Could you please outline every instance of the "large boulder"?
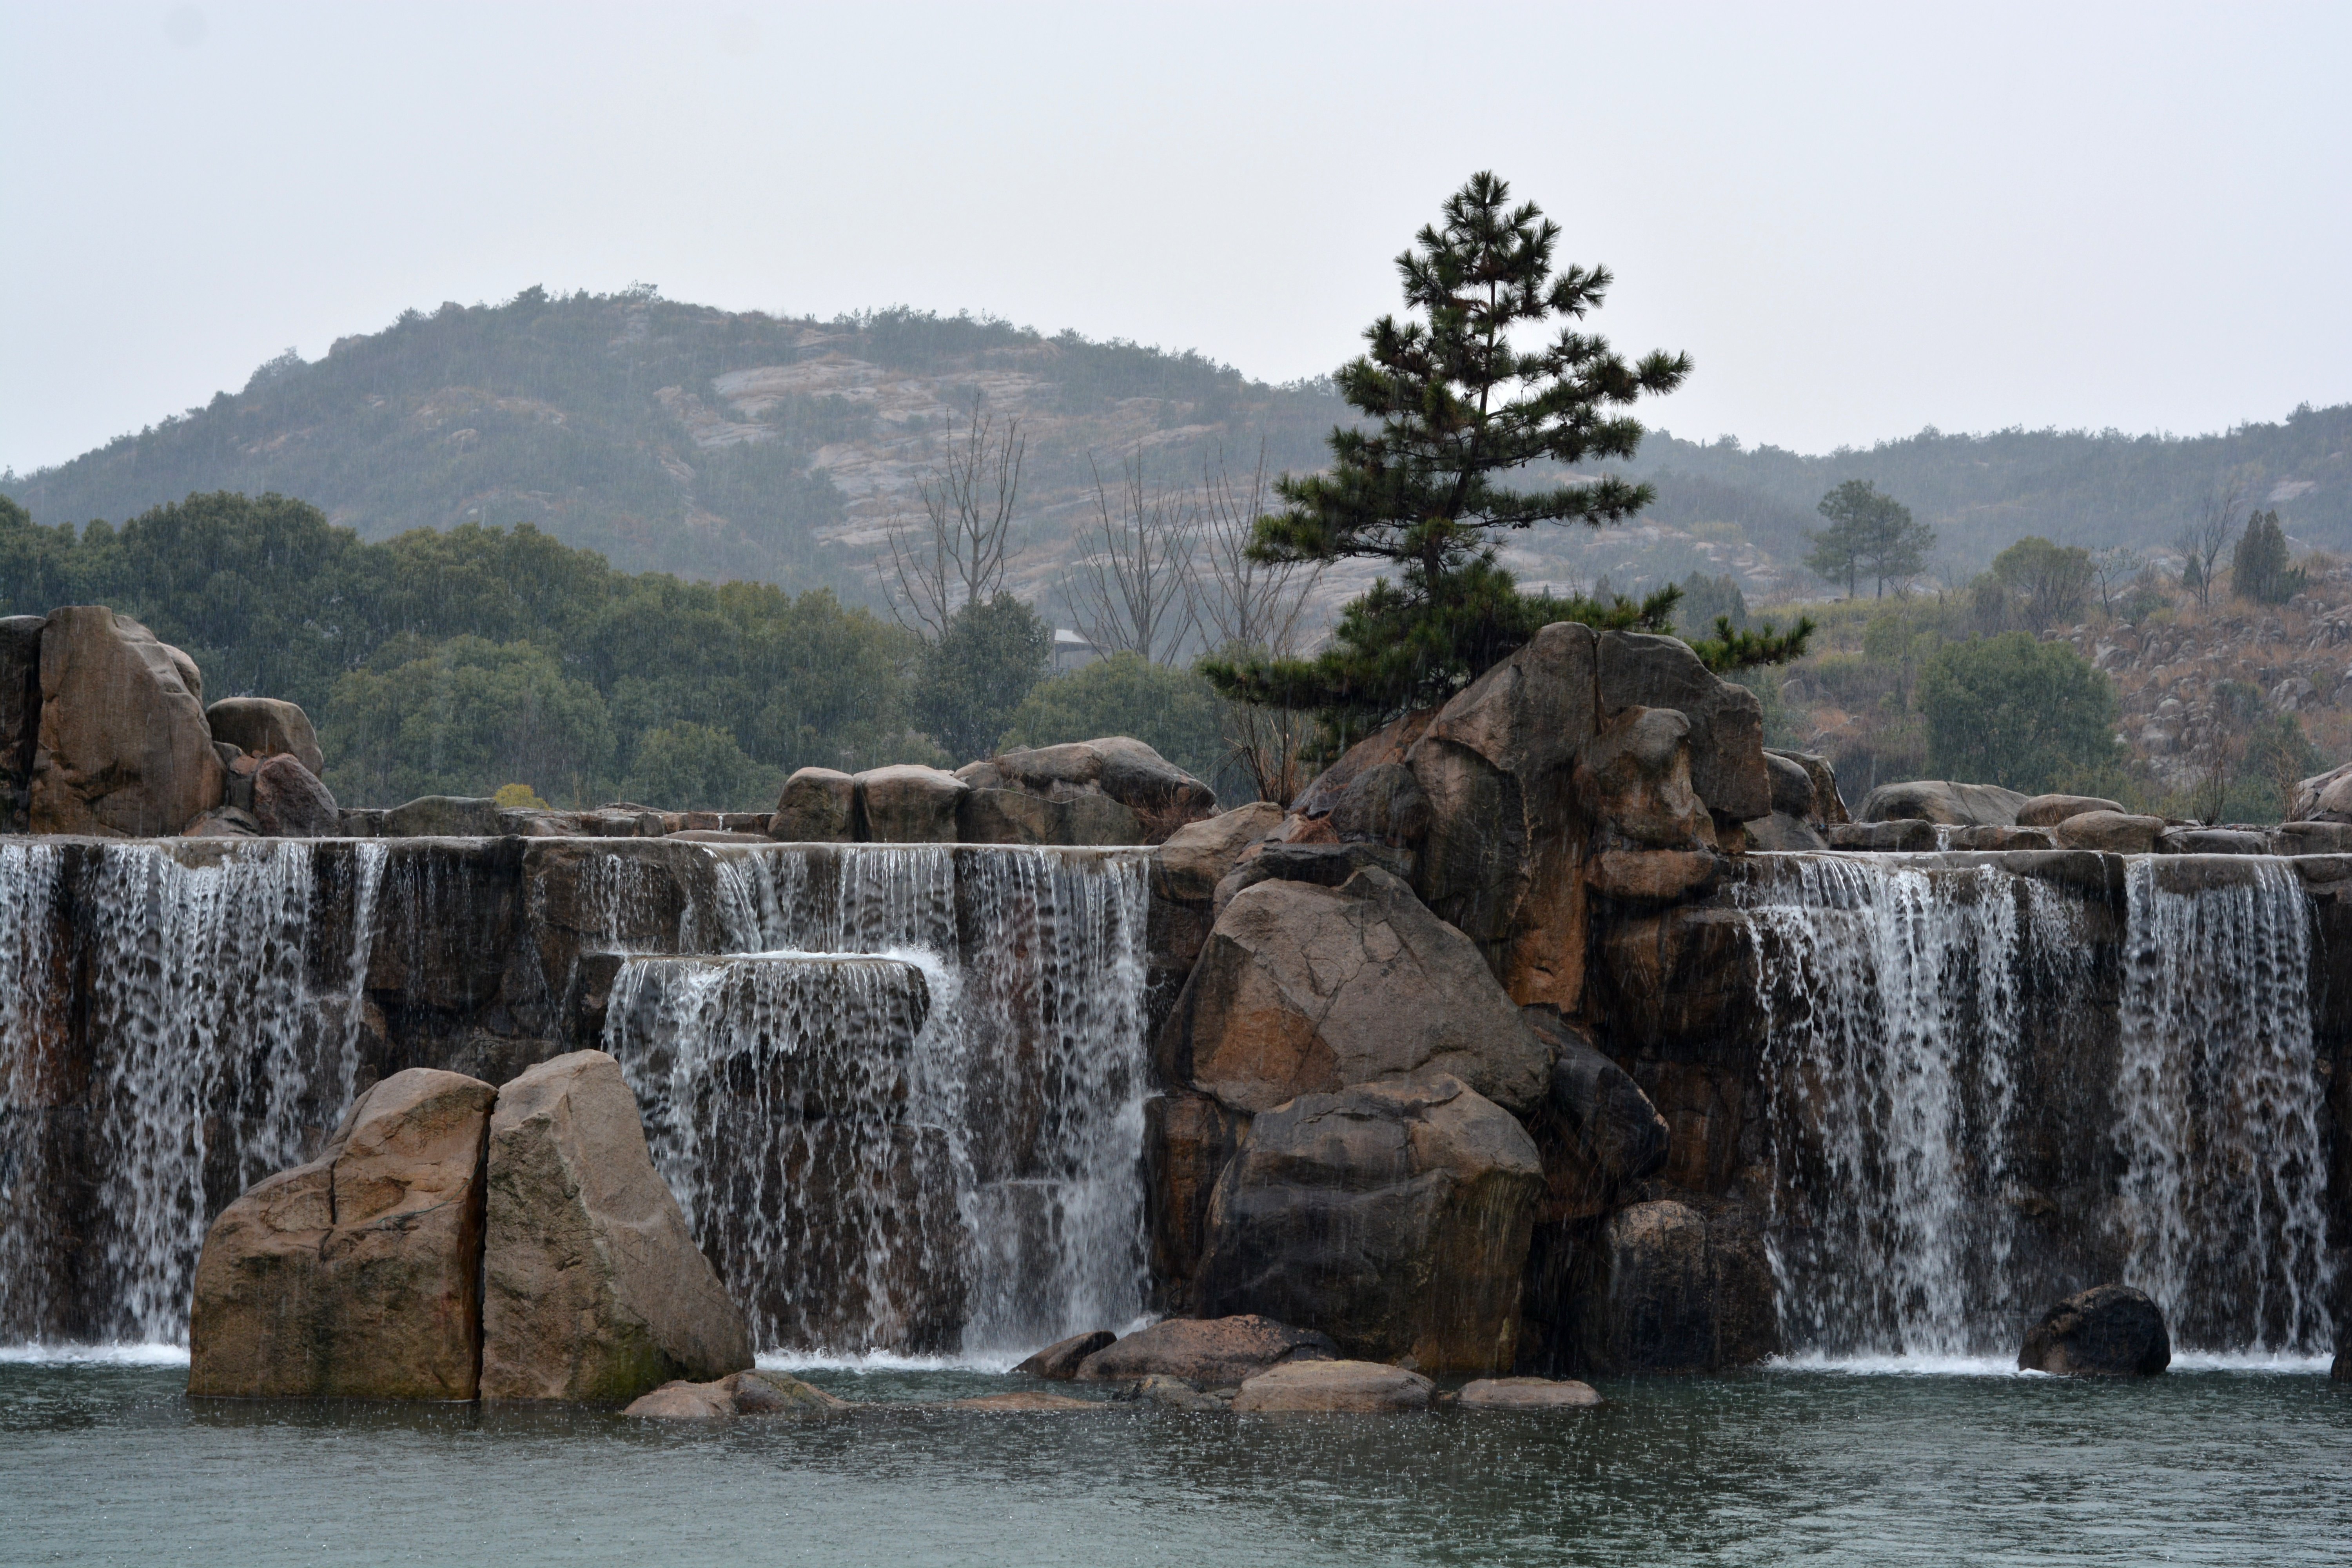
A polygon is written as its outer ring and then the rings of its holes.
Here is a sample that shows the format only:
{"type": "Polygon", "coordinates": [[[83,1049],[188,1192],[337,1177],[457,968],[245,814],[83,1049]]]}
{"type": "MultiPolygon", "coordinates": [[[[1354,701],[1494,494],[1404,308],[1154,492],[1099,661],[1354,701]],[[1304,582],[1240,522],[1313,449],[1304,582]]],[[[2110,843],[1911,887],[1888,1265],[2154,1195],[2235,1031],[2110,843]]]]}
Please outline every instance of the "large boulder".
{"type": "Polygon", "coordinates": [[[1069,1381],[1076,1376],[1080,1365],[1090,1356],[1115,1342],[1118,1336],[1111,1331],[1098,1330],[1067,1337],[1035,1352],[1013,1368],[1014,1373],[1055,1381],[1069,1381]]]}
{"type": "Polygon", "coordinates": [[[856,829],[856,781],[852,775],[836,770],[804,766],[785,779],[766,830],[770,837],[782,842],[845,842],[855,837],[856,829]]]}
{"type": "Polygon", "coordinates": [[[1944,826],[2018,826],[2018,813],[2030,798],[2021,793],[1998,786],[1941,781],[1912,781],[1878,786],[1865,800],[1858,820],[1864,823],[1912,820],[1944,826]]]}
{"type": "Polygon", "coordinates": [[[1154,1374],[1180,1378],[1201,1387],[1230,1387],[1275,1366],[1297,1362],[1330,1360],[1337,1353],[1333,1340],[1320,1332],[1297,1329],[1255,1313],[1216,1318],[1164,1320],[1087,1356],[1076,1371],[1076,1380],[1086,1382],[1130,1382],[1154,1374]]]}
{"type": "Polygon", "coordinates": [[[190,1394],[198,1395],[472,1399],[477,1392],[483,1184],[482,1143],[496,1092],[488,1083],[449,1072],[413,1068],[380,1081],[360,1098],[317,1160],[267,1178],[223,1210],[206,1237],[195,1274],[190,1328],[190,1394]]]}
{"type": "Polygon", "coordinates": [[[1475,1380],[1465,1384],[1459,1393],[1458,1403],[1463,1409],[1526,1411],[1596,1408],[1604,1402],[1591,1385],[1577,1380],[1556,1380],[1529,1376],[1475,1380]]]}
{"type": "Polygon", "coordinates": [[[849,1403],[812,1385],[782,1373],[745,1370],[705,1384],[674,1380],[633,1401],[622,1415],[643,1419],[702,1421],[743,1416],[820,1419],[851,1409],[849,1403]]]}
{"type": "Polygon", "coordinates": [[[1698,1211],[1679,1202],[1658,1200],[1635,1204],[1611,1215],[1586,1261],[1578,1315],[1580,1363],[1602,1373],[1707,1372],[1718,1366],[1715,1282],[1706,1221],[1698,1211]]]}
{"type": "Polygon", "coordinates": [[[201,676],[188,656],[160,642],[144,626],[101,605],[58,608],[47,616],[39,640],[41,710],[29,786],[29,822],[32,832],[128,837],[173,836],[225,800],[226,773],[201,703],[201,676]]]}
{"type": "Polygon", "coordinates": [[[1510,1368],[1516,1352],[1523,1273],[1543,1173],[1538,1149],[1516,1118],[1452,1078],[1441,1074],[1409,1081],[1368,1082],[1330,1094],[1309,1093],[1257,1117],[1213,1189],[1201,1276],[1202,1310],[1212,1313],[1254,1311],[1316,1326],[1352,1353],[1433,1372],[1488,1373],[1510,1368]]]}
{"type": "Polygon", "coordinates": [[[492,798],[431,795],[415,798],[386,811],[379,828],[379,836],[400,837],[493,837],[503,832],[499,809],[492,798]]]}
{"type": "Polygon", "coordinates": [[[1633,1078],[1592,1045],[1583,1031],[1546,1006],[1527,1009],[1527,1021],[1556,1053],[1549,1079],[1549,1105],[1576,1145],[1577,1152],[1612,1184],[1630,1184],[1656,1173],[1665,1166],[1669,1150],[1669,1128],[1633,1078]]]}
{"type": "Polygon", "coordinates": [[[950,772],[914,764],[898,764],[869,770],[856,775],[860,837],[885,843],[952,843],[958,838],[958,809],[970,787],[950,772]]]}
{"type": "Polygon", "coordinates": [[[1611,719],[1583,748],[1573,773],[1572,789],[1597,817],[1595,844],[1601,847],[1677,850],[1715,847],[1717,842],[1708,808],[1694,789],[1691,777],[1690,722],[1683,713],[1670,709],[1632,708],[1611,719]]]}
{"type": "Polygon", "coordinates": [[[1763,761],[1761,702],[1753,692],[1710,672],[1687,644],[1670,637],[1613,631],[1598,637],[1596,678],[1604,721],[1635,708],[1672,709],[1686,716],[1691,774],[1693,788],[1718,820],[1730,824],[1763,816],[1770,811],[1770,782],[1763,761]]]}
{"type": "Polygon", "coordinates": [[[1829,759],[1818,753],[1787,750],[1769,750],[1765,752],[1768,768],[1771,770],[1773,811],[1822,829],[1850,819],[1829,759]],[[1810,787],[1801,793],[1788,768],[1804,773],[1810,787]]]}
{"type": "MultiPolygon", "coordinates": [[[[956,776],[977,791],[1022,794],[1057,803],[1074,803],[1090,796],[1117,805],[1134,818],[1140,837],[1123,841],[1158,844],[1184,825],[1210,816],[1216,809],[1214,791],[1190,773],[1165,760],[1150,746],[1131,737],[1116,736],[1037,748],[1017,750],[960,768],[956,776]]],[[[1081,809],[1060,819],[1080,827],[1121,820],[1114,814],[1081,809]]],[[[992,802],[992,815],[1009,821],[1021,820],[1012,802],[992,802]]],[[[1056,842],[1108,841],[1063,839],[1056,842]]]]}
{"type": "Polygon", "coordinates": [[[563,1055],[530,1068],[500,1089],[488,1136],[481,1386],[485,1400],[562,1400],[624,1404],[673,1379],[707,1383],[751,1366],[751,1348],[745,1320],[693,1241],[684,1214],[651,1163],[636,1105],[615,1059],[600,1050],[563,1055]]]}
{"type": "Polygon", "coordinates": [[[1431,913],[1399,879],[1375,868],[1358,871],[1338,889],[1281,879],[1244,888],[1225,907],[1161,1037],[1161,1069],[1166,1081],[1192,1084],[1236,1111],[1262,1112],[1304,1095],[1425,1070],[1453,1074],[1485,1097],[1514,1109],[1531,1106],[1546,1093],[1549,1053],[1527,1027],[1470,942],[1431,913]]]}
{"type": "Polygon", "coordinates": [[[232,697],[212,703],[205,711],[214,741],[234,746],[257,760],[279,754],[291,756],[315,776],[324,774],[324,759],[311,721],[299,705],[283,700],[257,697],[232,697]]]}
{"type": "Polygon", "coordinates": [[[340,809],[331,793],[311,770],[290,753],[281,752],[266,757],[252,773],[253,814],[262,833],[275,837],[335,837],[340,831],[340,809]]]}
{"type": "Polygon", "coordinates": [[[2352,824],[2352,763],[2347,763],[2300,782],[2291,795],[2284,818],[2288,822],[2319,822],[2352,824]]]}
{"type": "Polygon", "coordinates": [[[1940,847],[1937,824],[1924,819],[1900,818],[1885,821],[1850,822],[1831,826],[1827,835],[1829,845],[1833,849],[1906,853],[1932,852],[1940,847]]]}
{"type": "Polygon", "coordinates": [[[1079,795],[1064,800],[1013,789],[972,788],[959,800],[958,837],[965,843],[1103,847],[1140,844],[1149,837],[1136,813],[1117,801],[1101,795],[1079,795]]]}
{"type": "Polygon", "coordinates": [[[1231,1407],[1236,1413],[1311,1412],[1315,1413],[1376,1414],[1424,1410],[1430,1405],[1435,1387],[1429,1378],[1398,1366],[1355,1360],[1299,1363],[1274,1368],[1241,1383],[1231,1407]]]}
{"type": "Polygon", "coordinates": [[[2017,1361],[2021,1369],[2068,1375],[2147,1376],[2164,1373],[2171,1356],[2168,1333],[2160,1310],[2150,1298],[2137,1289],[2108,1283],[2078,1292],[2059,1301],[2028,1330],[2017,1361]]]}
{"type": "Polygon", "coordinates": [[[2057,824],[2053,834],[2060,848],[2093,850],[2128,855],[2152,852],[2167,827],[2164,818],[2110,810],[2094,810],[2068,816],[2057,824]]]}
{"type": "Polygon", "coordinates": [[[2074,816],[2094,812],[2123,813],[2126,808],[2116,802],[2103,798],[2064,794],[2044,794],[2031,797],[2021,804],[2016,812],[2016,825],[2024,827],[2053,827],[2074,816]]]}

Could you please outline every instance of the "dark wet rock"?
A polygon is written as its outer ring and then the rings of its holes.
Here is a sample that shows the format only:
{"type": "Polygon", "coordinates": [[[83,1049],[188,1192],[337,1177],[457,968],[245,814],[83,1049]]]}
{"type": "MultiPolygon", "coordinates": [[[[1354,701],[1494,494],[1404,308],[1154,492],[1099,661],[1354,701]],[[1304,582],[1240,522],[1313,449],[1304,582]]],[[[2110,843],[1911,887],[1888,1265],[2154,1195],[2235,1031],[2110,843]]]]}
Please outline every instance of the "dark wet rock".
{"type": "Polygon", "coordinates": [[[1404,764],[1412,748],[1428,728],[1438,710],[1433,707],[1408,714],[1353,745],[1302,791],[1292,804],[1292,810],[1309,817],[1328,817],[1354,781],[1370,769],[1385,764],[1404,764]]]}
{"type": "Polygon", "coordinates": [[[1753,848],[1763,851],[1786,852],[1816,851],[1830,847],[1829,841],[1820,829],[1809,823],[1776,811],[1769,816],[1750,821],[1746,826],[1753,848]]]}
{"type": "Polygon", "coordinates": [[[1417,844],[1427,833],[1431,818],[1430,804],[1415,775],[1401,763],[1384,763],[1367,767],[1349,783],[1328,814],[1329,824],[1342,843],[1370,843],[1402,848],[1417,844]]]}
{"type": "Polygon", "coordinates": [[[1529,1026],[1552,1047],[1556,1056],[1550,1073],[1549,1100],[1588,1158],[1612,1182],[1628,1183],[1656,1173],[1666,1163],[1669,1140],[1668,1126],[1633,1079],[1595,1047],[1581,1028],[1559,1017],[1556,1010],[1538,1006],[1525,1011],[1529,1026]]]}
{"type": "Polygon", "coordinates": [[[1692,785],[1690,721],[1680,710],[1632,707],[1607,721],[1580,752],[1570,788],[1596,821],[1595,843],[1602,847],[1681,850],[1715,848],[1717,838],[1708,807],[1692,785]]]}
{"type": "Polygon", "coordinates": [[[252,837],[263,836],[264,830],[260,820],[250,812],[226,805],[203,813],[180,832],[183,837],[252,837]]]}
{"type": "Polygon", "coordinates": [[[1349,1352],[1440,1372],[1490,1372],[1512,1365],[1528,1233],[1544,1179],[1538,1152],[1517,1119],[1452,1078],[1442,1075],[1410,1081],[1363,1084],[1331,1094],[1307,1094],[1258,1116],[1213,1190],[1201,1273],[1202,1309],[1211,1312],[1253,1311],[1316,1326],[1349,1352]]]}
{"type": "Polygon", "coordinates": [[[2163,818],[2116,811],[2099,810],[2074,815],[2060,822],[2053,831],[2061,847],[2119,854],[2141,854],[2152,851],[2167,826],[2163,818]]]}
{"type": "Polygon", "coordinates": [[[226,776],[203,710],[201,676],[188,655],[159,641],[144,625],[103,606],[81,605],[51,611],[39,639],[41,709],[28,787],[28,825],[35,833],[136,837],[175,836],[225,800],[226,776]]]}
{"type": "Polygon", "coordinates": [[[1556,1380],[1528,1376],[1475,1380],[1463,1386],[1456,1400],[1462,1409],[1531,1411],[1594,1408],[1603,1404],[1601,1397],[1590,1384],[1576,1380],[1556,1380]]]}
{"type": "Polygon", "coordinates": [[[1270,880],[1297,881],[1332,889],[1341,886],[1359,871],[1373,867],[1409,884],[1414,866],[1412,852],[1368,843],[1267,841],[1240,859],[1218,885],[1211,906],[1213,914],[1221,914],[1234,896],[1246,888],[1270,880]]]}
{"type": "Polygon", "coordinates": [[[2034,826],[2005,826],[1997,825],[1951,828],[1947,833],[1947,845],[1950,849],[2003,852],[2024,850],[2047,850],[2059,847],[2053,829],[2034,826]]]}
{"type": "Polygon", "coordinates": [[[802,767],[785,780],[765,830],[771,837],[782,842],[845,842],[856,837],[856,780],[846,773],[821,767],[802,767]]]}
{"type": "Polygon", "coordinates": [[[500,832],[499,807],[489,798],[430,795],[411,800],[386,812],[379,829],[380,836],[398,837],[494,836],[500,832]]]}
{"type": "Polygon", "coordinates": [[[1435,1386],[1429,1378],[1399,1366],[1358,1360],[1336,1360],[1279,1366],[1242,1382],[1231,1405],[1235,1413],[1308,1413],[1381,1414],[1426,1410],[1431,1405],[1435,1386]]]}
{"type": "MultiPolygon", "coordinates": [[[[1793,814],[1815,826],[1827,826],[1850,820],[1839,789],[1833,767],[1826,757],[1817,753],[1788,750],[1767,750],[1767,757],[1795,764],[1805,772],[1811,784],[1809,809],[1793,814]]],[[[1775,810],[1780,811],[1779,801],[1782,798],[1776,785],[1775,810]]],[[[1788,798],[1794,801],[1793,792],[1788,798]]]]}
{"type": "Polygon", "coordinates": [[[2057,1303],[2028,1330],[2018,1360],[2019,1368],[2066,1375],[2147,1376],[2164,1373],[2171,1358],[2170,1340],[2161,1312],[2150,1298],[2136,1289],[2108,1283],[2076,1293],[2057,1303]]]}
{"type": "Polygon", "coordinates": [[[1087,1357],[1115,1342],[1118,1335],[1110,1331],[1098,1330],[1066,1338],[1040,1350],[1014,1367],[1014,1373],[1055,1381],[1069,1381],[1076,1378],[1079,1366],[1087,1357]]]}
{"type": "Polygon", "coordinates": [[[1258,1314],[1241,1314],[1219,1318],[1168,1320],[1129,1335],[1088,1357],[1077,1370],[1078,1382],[1128,1382],[1156,1374],[1180,1378],[1203,1388],[1231,1386],[1272,1367],[1294,1362],[1329,1360],[1338,1351],[1329,1335],[1291,1327],[1258,1314]]]}
{"type": "Polygon", "coordinates": [[[2333,855],[2352,854],[2352,823],[2305,821],[2289,821],[2281,824],[2274,831],[2278,853],[2284,855],[2333,855]]]}
{"type": "Polygon", "coordinates": [[[960,799],[958,837],[967,843],[1108,847],[1145,842],[1147,834],[1136,814],[1121,804],[1100,795],[1080,795],[1059,800],[1015,790],[974,788],[960,799]]]}
{"type": "Polygon", "coordinates": [[[941,770],[912,764],[898,764],[866,771],[856,775],[861,837],[882,843],[950,843],[957,839],[959,808],[970,787],[953,774],[941,770]]]}
{"type": "Polygon", "coordinates": [[[1837,825],[1830,828],[1828,836],[1832,849],[1908,853],[1929,852],[1939,847],[1936,826],[1927,820],[1912,818],[1884,821],[1863,821],[1837,825]]]}
{"type": "Polygon", "coordinates": [[[292,753],[279,753],[265,758],[252,774],[253,813],[262,832],[272,837],[333,837],[340,830],[340,812],[332,794],[318,777],[292,753]]]}
{"type": "Polygon", "coordinates": [[[2015,823],[2021,826],[2053,827],[2073,816],[2091,812],[2122,813],[2126,808],[2117,802],[2103,798],[2063,794],[2045,794],[2030,797],[2018,807],[2015,823]]]}
{"type": "Polygon", "coordinates": [[[41,702],[39,642],[47,617],[38,616],[0,616],[0,831],[26,831],[23,793],[28,788],[37,741],[41,702]]]}
{"type": "Polygon", "coordinates": [[[1722,861],[1709,850],[1644,850],[1604,849],[1591,856],[1587,864],[1587,879],[1595,895],[1620,903],[1652,904],[1675,903],[1704,892],[1716,879],[1722,861]]]}
{"type": "Polygon", "coordinates": [[[2217,828],[2167,828],[2158,838],[2154,847],[2160,853],[2181,855],[2208,854],[2238,855],[2267,855],[2274,852],[2269,835],[2256,830],[2217,828]]]}
{"type": "Polygon", "coordinates": [[[622,1413],[630,1417],[661,1420],[713,1420],[741,1416],[821,1419],[852,1409],[852,1405],[814,1386],[779,1373],[743,1371],[703,1384],[676,1379],[634,1400],[622,1413]]]}
{"type": "Polygon", "coordinates": [[[1772,812],[1802,821],[1817,820],[1813,775],[1801,763],[1788,754],[1767,749],[1765,758],[1769,781],[1772,812]]]}
{"type": "Polygon", "coordinates": [[[1696,1209],[1678,1202],[1661,1200],[1636,1204],[1612,1215],[1603,1226],[1588,1267],[1580,1311],[1582,1363],[1602,1373],[1707,1372],[1717,1367],[1715,1287],[1706,1219],[1696,1209]]]}
{"type": "Polygon", "coordinates": [[[1675,710],[1687,718],[1691,784],[1708,809],[1720,819],[1738,823],[1768,815],[1771,808],[1770,782],[1763,761],[1761,706],[1754,692],[1714,675],[1684,641],[1669,637],[1618,632],[1598,637],[1596,681],[1605,720],[1637,707],[1675,710]]]}
{"type": "Polygon", "coordinates": [[[1190,1314],[1198,1309],[1197,1282],[1210,1206],[1216,1181],[1237,1149],[1247,1117],[1228,1110],[1209,1096],[1177,1088],[1146,1101],[1145,1167],[1152,1286],[1158,1309],[1177,1316],[1190,1314]]]}
{"type": "Polygon", "coordinates": [[[2031,798],[2018,792],[1991,785],[1921,780],[1879,786],[1869,795],[1859,816],[1863,824],[1911,820],[1948,826],[2018,826],[2018,810],[2031,798]]]}

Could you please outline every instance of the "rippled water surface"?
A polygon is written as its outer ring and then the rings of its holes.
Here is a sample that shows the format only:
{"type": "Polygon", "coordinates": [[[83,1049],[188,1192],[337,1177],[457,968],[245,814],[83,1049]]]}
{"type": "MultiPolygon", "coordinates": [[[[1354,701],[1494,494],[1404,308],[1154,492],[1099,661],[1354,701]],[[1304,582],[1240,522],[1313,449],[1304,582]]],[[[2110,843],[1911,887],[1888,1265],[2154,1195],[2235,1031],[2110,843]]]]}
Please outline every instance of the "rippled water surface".
{"type": "Polygon", "coordinates": [[[1542,1418],[1452,1412],[1390,1418],[1205,1416],[1111,1402],[1081,1413],[1011,1415],[920,1407],[920,1404],[1018,1386],[1003,1373],[945,1368],[811,1369],[809,1379],[882,1408],[818,1426],[740,1422],[719,1429],[658,1428],[610,1415],[187,1402],[184,1368],[120,1357],[68,1362],[0,1357],[0,1563],[481,1563],[1181,1564],[1572,1563],[2285,1563],[2352,1562],[2352,1390],[2308,1372],[2192,1369],[2138,1384],[2092,1384],[2034,1377],[1783,1368],[1718,1379],[1608,1384],[1602,1410],[1542,1418]]]}

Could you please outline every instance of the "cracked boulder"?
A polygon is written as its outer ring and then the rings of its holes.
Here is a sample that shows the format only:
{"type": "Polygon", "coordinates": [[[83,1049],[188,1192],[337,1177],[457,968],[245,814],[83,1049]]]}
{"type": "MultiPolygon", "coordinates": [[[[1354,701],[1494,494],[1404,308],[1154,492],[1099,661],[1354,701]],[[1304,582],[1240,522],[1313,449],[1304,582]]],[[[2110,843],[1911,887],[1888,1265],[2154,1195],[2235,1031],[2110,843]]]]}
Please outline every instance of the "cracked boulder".
{"type": "Polygon", "coordinates": [[[29,821],[33,833],[137,837],[173,836],[225,801],[226,775],[202,705],[202,677],[186,653],[161,643],[146,626],[102,605],[58,608],[47,616],[39,641],[41,708],[29,784],[29,821]]]}

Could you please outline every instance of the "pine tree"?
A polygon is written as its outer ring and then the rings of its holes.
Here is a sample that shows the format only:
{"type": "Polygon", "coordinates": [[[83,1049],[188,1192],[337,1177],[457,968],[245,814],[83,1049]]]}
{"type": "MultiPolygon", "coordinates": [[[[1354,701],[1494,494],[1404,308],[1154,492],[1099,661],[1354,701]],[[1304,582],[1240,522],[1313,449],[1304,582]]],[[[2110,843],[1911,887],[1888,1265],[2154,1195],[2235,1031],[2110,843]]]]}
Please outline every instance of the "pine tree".
{"type": "MultiPolygon", "coordinates": [[[[1259,520],[1250,553],[1266,563],[1373,559],[1396,571],[1344,608],[1330,646],[1316,659],[1211,659],[1202,668],[1229,698],[1321,711],[1342,723],[1377,719],[1445,698],[1556,620],[1666,631],[1680,590],[1670,586],[1637,603],[1522,594],[1496,559],[1496,535],[1544,523],[1612,524],[1632,517],[1654,498],[1650,488],[1611,476],[1525,488],[1504,480],[1533,465],[1566,468],[1634,454],[1644,428],[1622,409],[1679,385],[1690,371],[1688,356],[1654,352],[1632,363],[1577,325],[1602,302],[1612,278],[1603,268],[1552,269],[1559,228],[1532,202],[1511,207],[1507,182],[1481,172],[1444,204],[1442,223],[1423,227],[1397,264],[1411,320],[1384,315],[1365,332],[1369,352],[1338,372],[1339,392],[1371,426],[1332,431],[1330,472],[1279,480],[1283,511],[1259,520]],[[1538,328],[1555,335],[1527,350],[1513,340],[1538,328]]],[[[1711,643],[1727,658],[1795,658],[1811,626],[1711,643]]]]}
{"type": "Polygon", "coordinates": [[[1887,583],[1902,584],[1925,570],[1927,550],[1932,549],[1936,536],[1929,525],[1916,521],[1907,507],[1877,490],[1871,481],[1846,480],[1824,496],[1817,507],[1832,526],[1807,538],[1815,545],[1804,564],[1829,582],[1843,582],[1849,599],[1855,595],[1858,576],[1866,572],[1874,578],[1876,595],[1883,597],[1887,583]]]}
{"type": "Polygon", "coordinates": [[[2291,567],[2288,545],[2275,510],[2252,515],[2232,552],[2231,579],[2234,593],[2263,604],[2284,604],[2305,587],[2306,575],[2303,569],[2291,567]]]}

